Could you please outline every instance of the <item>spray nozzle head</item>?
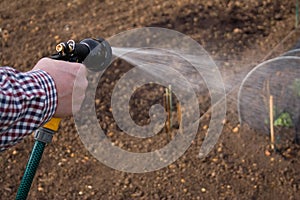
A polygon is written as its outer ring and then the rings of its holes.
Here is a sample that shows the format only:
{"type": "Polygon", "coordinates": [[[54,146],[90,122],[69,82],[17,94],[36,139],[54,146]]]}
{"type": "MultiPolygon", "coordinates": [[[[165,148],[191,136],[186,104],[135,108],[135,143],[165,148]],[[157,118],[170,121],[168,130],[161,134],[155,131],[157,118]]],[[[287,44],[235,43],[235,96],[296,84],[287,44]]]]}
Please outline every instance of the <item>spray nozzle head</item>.
{"type": "Polygon", "coordinates": [[[110,45],[107,41],[102,38],[95,39],[89,38],[82,40],[79,44],[85,45],[89,48],[89,52],[87,56],[86,55],[83,61],[83,62],[87,67],[89,69],[93,71],[100,71],[107,67],[110,63],[112,59],[112,50],[110,45]]]}
{"type": "Polygon", "coordinates": [[[88,38],[83,40],[76,44],[72,39],[66,42],[59,43],[56,47],[57,54],[52,55],[52,58],[59,60],[63,60],[73,62],[79,62],[85,64],[89,70],[94,71],[100,71],[106,68],[110,64],[112,57],[112,50],[110,45],[107,41],[102,38],[95,39],[93,38],[88,38]]]}

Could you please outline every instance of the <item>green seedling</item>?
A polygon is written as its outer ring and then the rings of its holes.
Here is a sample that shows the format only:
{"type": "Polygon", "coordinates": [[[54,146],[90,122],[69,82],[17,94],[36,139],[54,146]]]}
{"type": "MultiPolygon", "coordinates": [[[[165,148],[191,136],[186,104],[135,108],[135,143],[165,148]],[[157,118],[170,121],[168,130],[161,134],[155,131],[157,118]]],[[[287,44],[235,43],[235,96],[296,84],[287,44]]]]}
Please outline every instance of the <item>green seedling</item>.
{"type": "Polygon", "coordinates": [[[288,128],[293,127],[293,122],[291,116],[288,112],[284,112],[282,113],[276,118],[274,122],[274,126],[286,127],[288,128]]]}

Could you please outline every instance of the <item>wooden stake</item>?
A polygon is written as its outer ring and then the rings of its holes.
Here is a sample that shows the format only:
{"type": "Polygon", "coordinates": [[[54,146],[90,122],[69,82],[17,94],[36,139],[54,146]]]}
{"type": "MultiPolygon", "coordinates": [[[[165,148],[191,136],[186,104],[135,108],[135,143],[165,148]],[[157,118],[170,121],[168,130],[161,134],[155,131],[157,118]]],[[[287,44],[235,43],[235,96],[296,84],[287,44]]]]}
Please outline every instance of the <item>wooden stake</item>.
{"type": "Polygon", "coordinates": [[[166,102],[165,106],[167,113],[166,129],[166,132],[169,133],[170,129],[170,114],[169,99],[169,92],[168,88],[165,88],[165,104],[166,102]]]}
{"type": "Polygon", "coordinates": [[[169,125],[171,131],[172,127],[172,110],[173,112],[172,105],[172,91],[171,86],[170,84],[168,88],[170,90],[168,91],[169,97],[169,104],[168,102],[169,106],[169,117],[170,115],[169,120],[170,124],[169,125]]]}
{"type": "Polygon", "coordinates": [[[166,129],[167,134],[170,130],[171,132],[172,126],[172,94],[171,85],[169,85],[167,89],[166,87],[165,89],[164,104],[167,112],[167,116],[166,129]]]}
{"type": "MultiPolygon", "coordinates": [[[[164,92],[163,99],[163,103],[166,110],[167,112],[167,103],[166,99],[167,99],[166,95],[164,92]]],[[[165,127],[166,133],[168,133],[168,129],[167,122],[168,124],[167,120],[165,123],[165,127]]]]}
{"type": "Polygon", "coordinates": [[[181,106],[179,101],[177,104],[177,121],[178,119],[180,133],[183,133],[181,132],[182,128],[182,119],[181,106]]]}
{"type": "Polygon", "coordinates": [[[298,28],[299,20],[299,0],[296,0],[296,8],[295,15],[296,13],[295,18],[296,18],[295,23],[295,28],[297,29],[298,28]]]}
{"type": "Polygon", "coordinates": [[[274,96],[270,95],[269,100],[269,109],[270,125],[270,133],[271,145],[271,149],[274,150],[275,150],[275,143],[274,130],[274,126],[273,121],[274,123],[273,107],[273,97],[274,96]]]}

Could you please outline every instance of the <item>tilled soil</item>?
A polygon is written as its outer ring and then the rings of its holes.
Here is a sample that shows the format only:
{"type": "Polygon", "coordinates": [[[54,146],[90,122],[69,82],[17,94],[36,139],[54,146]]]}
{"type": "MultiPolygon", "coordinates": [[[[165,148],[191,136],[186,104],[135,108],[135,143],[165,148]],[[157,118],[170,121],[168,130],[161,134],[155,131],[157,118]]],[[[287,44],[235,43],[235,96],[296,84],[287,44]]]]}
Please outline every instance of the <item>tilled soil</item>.
{"type": "MultiPolygon", "coordinates": [[[[172,164],[162,169],[152,172],[136,174],[122,172],[109,168],[94,158],[86,149],[80,140],[72,118],[64,119],[58,132],[54,137],[53,142],[47,146],[32,186],[28,199],[300,199],[299,146],[290,140],[282,144],[278,153],[272,152],[269,148],[269,139],[266,132],[253,130],[246,126],[240,126],[238,122],[235,98],[235,91],[228,99],[228,110],[222,134],[213,150],[203,159],[198,159],[198,153],[209,124],[209,115],[200,122],[197,136],[185,154],[172,164]]],[[[243,65],[260,63],[295,27],[295,2],[289,0],[275,1],[263,0],[233,1],[229,0],[189,1],[185,0],[169,1],[91,1],[85,0],[63,1],[39,1],[35,0],[13,1],[4,0],[0,3],[1,57],[0,64],[10,66],[22,71],[30,70],[38,60],[53,53],[57,43],[71,39],[79,41],[84,38],[100,36],[107,38],[120,32],[139,27],[164,27],[184,33],[197,41],[214,57],[223,61],[235,59],[241,66],[231,66],[225,69],[232,73],[230,78],[240,77],[237,71],[243,71],[243,65]]],[[[107,70],[105,78],[100,83],[101,92],[98,93],[96,104],[99,123],[113,143],[123,148],[131,149],[129,138],[117,126],[112,116],[109,98],[116,81],[131,67],[121,61],[117,61],[107,70]]],[[[0,165],[1,199],[10,199],[14,198],[33,144],[33,137],[30,136],[14,147],[1,154],[0,165]]],[[[155,97],[154,100],[145,98],[144,94],[149,88],[140,88],[133,97],[142,100],[131,102],[133,115],[137,123],[145,124],[149,118],[145,113],[153,103],[162,103],[162,99],[156,96],[162,96],[164,87],[150,85],[150,92],[145,96],[155,97]]],[[[141,145],[135,141],[133,150],[147,151],[160,148],[165,145],[170,137],[163,130],[154,142],[141,145]]],[[[281,53],[295,44],[297,38],[292,38],[276,49],[281,53]]],[[[208,98],[206,94],[199,97],[199,103],[209,109],[208,98]]],[[[275,57],[276,53],[270,55],[275,57]]]]}

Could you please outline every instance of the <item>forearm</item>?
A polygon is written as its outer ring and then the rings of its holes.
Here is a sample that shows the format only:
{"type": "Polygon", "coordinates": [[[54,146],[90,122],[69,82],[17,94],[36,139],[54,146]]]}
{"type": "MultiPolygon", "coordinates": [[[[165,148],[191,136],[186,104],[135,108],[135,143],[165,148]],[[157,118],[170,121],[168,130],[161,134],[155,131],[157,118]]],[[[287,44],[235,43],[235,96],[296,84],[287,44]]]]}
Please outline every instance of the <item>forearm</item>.
{"type": "Polygon", "coordinates": [[[24,73],[19,72],[11,68],[5,67],[0,68],[0,89],[1,87],[0,96],[0,151],[2,151],[18,142],[49,120],[54,115],[57,104],[57,95],[54,82],[50,76],[45,72],[41,70],[32,71],[24,73]]]}

